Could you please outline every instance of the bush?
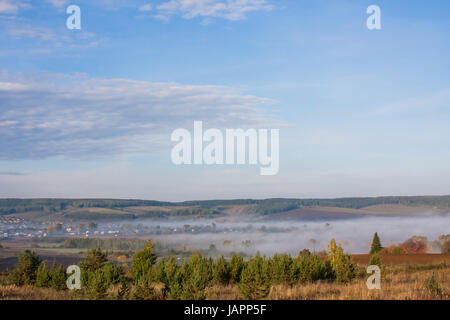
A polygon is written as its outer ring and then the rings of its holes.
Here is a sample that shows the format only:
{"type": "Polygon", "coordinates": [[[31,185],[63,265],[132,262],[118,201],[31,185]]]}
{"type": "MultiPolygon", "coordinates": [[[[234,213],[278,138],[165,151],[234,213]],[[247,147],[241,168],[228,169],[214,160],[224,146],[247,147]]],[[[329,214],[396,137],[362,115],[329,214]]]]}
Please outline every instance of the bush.
{"type": "Polygon", "coordinates": [[[50,287],[50,281],[51,279],[50,274],[47,267],[47,261],[42,261],[37,271],[35,286],[41,288],[46,288],[50,287]]]}
{"type": "Polygon", "coordinates": [[[125,272],[121,266],[115,266],[112,262],[108,261],[107,253],[102,251],[100,248],[89,250],[84,261],[79,263],[81,271],[81,282],[88,296],[93,299],[104,299],[106,296],[106,292],[111,285],[117,285],[125,280],[125,272]]]}
{"type": "Polygon", "coordinates": [[[155,300],[157,296],[156,297],[156,292],[152,284],[151,278],[147,276],[143,276],[139,278],[135,284],[131,293],[131,299],[136,300],[155,300]]]}
{"type": "Polygon", "coordinates": [[[241,274],[245,264],[243,257],[239,255],[235,254],[233,254],[231,259],[229,263],[230,269],[230,281],[234,283],[238,283],[239,282],[241,278],[241,274]]]}
{"type": "Polygon", "coordinates": [[[336,280],[339,283],[347,283],[356,277],[357,273],[357,267],[349,255],[344,254],[342,247],[337,245],[334,239],[332,239],[329,246],[328,255],[328,259],[335,274],[336,280]]]}
{"type": "Polygon", "coordinates": [[[223,256],[217,260],[214,264],[213,271],[213,281],[215,284],[224,285],[228,284],[230,281],[231,276],[230,267],[226,260],[225,260],[223,256]]]}
{"type": "Polygon", "coordinates": [[[18,257],[18,263],[10,274],[9,278],[9,282],[15,285],[21,286],[22,285],[33,285],[36,280],[37,271],[41,263],[40,259],[35,253],[30,251],[31,250],[26,250],[23,254],[18,257]]]}
{"type": "Polygon", "coordinates": [[[369,265],[375,265],[381,268],[382,264],[381,263],[381,259],[379,255],[380,254],[372,254],[370,258],[369,265]]]}
{"type": "Polygon", "coordinates": [[[447,240],[443,243],[441,252],[444,254],[446,254],[450,253],[450,240],[447,240]]]}
{"type": "Polygon", "coordinates": [[[238,288],[241,296],[245,299],[253,300],[265,298],[269,294],[270,288],[270,283],[268,265],[267,261],[258,254],[253,258],[252,258],[244,268],[241,275],[241,279],[238,288]]]}
{"type": "Polygon", "coordinates": [[[293,264],[293,259],[289,255],[285,254],[276,254],[272,258],[268,260],[269,274],[272,284],[282,284],[284,283],[289,284],[293,284],[296,280],[296,269],[293,264]]]}
{"type": "Polygon", "coordinates": [[[105,299],[107,295],[107,291],[109,287],[109,285],[105,278],[104,279],[104,274],[101,269],[94,271],[90,271],[88,277],[85,279],[87,279],[87,283],[85,287],[86,292],[88,297],[91,299],[105,299]]]}
{"type": "Polygon", "coordinates": [[[147,242],[145,248],[141,251],[135,254],[132,264],[131,271],[131,275],[134,280],[137,281],[141,278],[147,275],[151,272],[156,260],[156,256],[154,252],[154,247],[151,242],[147,242]]]}
{"type": "Polygon", "coordinates": [[[64,290],[67,288],[66,279],[67,281],[67,276],[64,270],[62,265],[58,266],[54,263],[49,273],[50,277],[49,286],[54,289],[57,290],[64,290]]]}
{"type": "Polygon", "coordinates": [[[428,281],[426,287],[427,292],[431,295],[434,296],[442,296],[443,292],[442,288],[440,287],[439,283],[436,278],[435,272],[433,271],[431,276],[428,281]]]}
{"type": "Polygon", "coordinates": [[[301,254],[293,260],[294,264],[294,280],[302,283],[328,279],[334,278],[334,273],[331,266],[330,262],[326,260],[324,261],[316,254],[304,255],[306,254],[301,254]]]}
{"type": "Polygon", "coordinates": [[[200,300],[205,299],[206,295],[205,289],[212,281],[212,261],[205,258],[198,252],[191,256],[191,257],[187,263],[183,265],[182,270],[184,279],[183,280],[183,286],[182,299],[187,300],[200,300]]]}

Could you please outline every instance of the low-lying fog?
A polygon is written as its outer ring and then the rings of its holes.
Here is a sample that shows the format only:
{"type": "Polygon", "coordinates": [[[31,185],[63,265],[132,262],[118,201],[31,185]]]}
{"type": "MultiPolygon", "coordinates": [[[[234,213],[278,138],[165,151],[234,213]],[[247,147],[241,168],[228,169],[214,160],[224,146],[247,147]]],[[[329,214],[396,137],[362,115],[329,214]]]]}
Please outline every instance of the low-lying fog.
{"type": "Polygon", "coordinates": [[[157,235],[152,235],[151,238],[171,246],[192,249],[206,249],[213,243],[218,250],[227,252],[240,251],[253,254],[258,251],[266,255],[283,252],[294,254],[305,248],[314,251],[326,250],[330,240],[334,238],[343,245],[345,251],[349,253],[368,253],[374,232],[378,232],[384,247],[401,243],[413,236],[426,236],[430,242],[436,240],[440,234],[450,234],[450,215],[444,216],[408,217],[370,217],[340,220],[318,221],[244,221],[202,220],[163,222],[148,222],[141,223],[153,228],[158,224],[163,231],[170,228],[179,230],[183,229],[183,233],[176,233],[157,235]]]}

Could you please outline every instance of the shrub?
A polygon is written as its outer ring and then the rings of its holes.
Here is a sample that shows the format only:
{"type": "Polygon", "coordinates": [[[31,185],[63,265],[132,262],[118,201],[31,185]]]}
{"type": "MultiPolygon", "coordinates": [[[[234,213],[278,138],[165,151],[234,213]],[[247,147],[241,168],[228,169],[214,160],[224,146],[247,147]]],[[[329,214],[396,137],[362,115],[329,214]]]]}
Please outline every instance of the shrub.
{"type": "Polygon", "coordinates": [[[252,258],[244,268],[241,275],[241,279],[238,287],[240,295],[245,299],[255,300],[265,298],[269,294],[270,288],[270,282],[268,269],[268,265],[267,261],[258,254],[253,258],[252,258]]]}
{"type": "Polygon", "coordinates": [[[152,242],[147,242],[143,250],[135,254],[132,264],[131,271],[131,275],[135,282],[144,276],[148,275],[151,272],[156,260],[156,256],[154,252],[154,246],[152,242]]]}
{"type": "Polygon", "coordinates": [[[51,279],[49,271],[47,267],[47,265],[46,261],[43,261],[39,266],[37,273],[36,279],[35,286],[41,288],[46,288],[50,287],[50,281],[51,279]]]}
{"type": "Polygon", "coordinates": [[[67,288],[66,279],[67,281],[67,276],[64,270],[62,265],[58,266],[57,267],[55,263],[53,263],[52,267],[49,273],[50,277],[49,286],[54,289],[57,290],[63,290],[67,288]]]}
{"type": "Polygon", "coordinates": [[[214,264],[213,271],[213,281],[215,284],[224,285],[228,284],[230,281],[231,276],[230,267],[226,260],[225,260],[223,256],[217,260],[214,264]]]}
{"type": "Polygon", "coordinates": [[[294,265],[294,279],[302,283],[333,278],[334,278],[334,273],[331,266],[330,262],[326,260],[324,261],[316,254],[304,255],[306,254],[299,254],[299,256],[293,259],[294,265]]]}
{"type": "Polygon", "coordinates": [[[272,284],[282,284],[284,283],[289,284],[293,284],[296,280],[296,269],[293,264],[293,259],[289,255],[285,254],[276,254],[272,258],[268,260],[269,274],[272,284]]]}
{"type": "Polygon", "coordinates": [[[450,253],[450,240],[446,240],[443,244],[442,247],[441,252],[444,254],[446,254],[450,253]]]}
{"type": "Polygon", "coordinates": [[[148,276],[142,276],[136,281],[132,291],[131,292],[131,299],[136,300],[155,300],[156,298],[156,292],[152,284],[151,278],[148,276]]]}
{"type": "Polygon", "coordinates": [[[239,282],[241,278],[241,274],[245,264],[243,257],[239,255],[235,254],[233,254],[231,259],[229,263],[230,269],[230,281],[234,283],[238,283],[239,282]]]}
{"type": "Polygon", "coordinates": [[[407,253],[425,253],[428,251],[427,242],[427,238],[425,237],[418,236],[414,236],[402,243],[402,246],[407,253]]]}
{"type": "Polygon", "coordinates": [[[205,258],[203,258],[201,254],[197,252],[193,255],[191,257],[188,262],[184,265],[182,269],[184,278],[183,284],[183,288],[182,299],[189,300],[200,300],[205,299],[206,295],[205,289],[212,281],[212,261],[205,258]]]}
{"type": "Polygon", "coordinates": [[[435,272],[433,271],[430,278],[429,279],[426,286],[426,289],[429,294],[435,296],[441,296],[443,293],[443,291],[439,284],[438,280],[436,278],[435,272]]]}
{"type": "Polygon", "coordinates": [[[334,239],[332,239],[329,246],[328,255],[328,259],[335,274],[336,280],[339,283],[345,283],[349,282],[356,277],[357,273],[357,267],[349,255],[344,254],[342,247],[337,245],[334,239]]]}
{"type": "Polygon", "coordinates": [[[109,287],[109,285],[105,279],[102,270],[100,270],[102,269],[94,271],[90,271],[89,275],[87,278],[87,284],[85,288],[86,290],[87,296],[91,299],[105,299],[107,295],[107,291],[109,287]]]}
{"type": "Polygon", "coordinates": [[[18,263],[10,274],[9,278],[9,282],[13,284],[18,286],[27,284],[32,285],[34,284],[36,279],[37,271],[41,263],[40,259],[35,253],[30,251],[31,250],[26,250],[23,254],[18,257],[18,263]]]}

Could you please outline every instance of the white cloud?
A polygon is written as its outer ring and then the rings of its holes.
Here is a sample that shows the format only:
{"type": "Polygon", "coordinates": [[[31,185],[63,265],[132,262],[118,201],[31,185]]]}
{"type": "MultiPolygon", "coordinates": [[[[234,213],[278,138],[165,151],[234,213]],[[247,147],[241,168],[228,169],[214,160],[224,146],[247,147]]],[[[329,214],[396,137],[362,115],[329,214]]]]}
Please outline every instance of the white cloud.
{"type": "Polygon", "coordinates": [[[273,9],[273,5],[269,4],[267,0],[169,0],[157,6],[158,13],[157,15],[159,19],[164,20],[162,17],[168,18],[174,15],[180,15],[186,19],[190,19],[198,17],[205,18],[223,18],[229,20],[240,20],[244,19],[246,14],[253,11],[268,11],[273,9]]]}
{"type": "Polygon", "coordinates": [[[51,40],[55,39],[55,35],[53,31],[47,28],[28,25],[9,25],[5,28],[8,35],[16,39],[29,38],[45,40],[51,40]]]}
{"type": "Polygon", "coordinates": [[[84,76],[63,77],[39,75],[35,81],[30,75],[13,75],[6,73],[0,73],[0,102],[2,110],[0,114],[0,159],[17,159],[42,158],[59,155],[78,158],[110,154],[126,154],[136,152],[148,152],[155,148],[170,145],[170,132],[179,127],[191,128],[194,120],[203,120],[207,126],[222,128],[266,126],[270,124],[280,125],[280,121],[270,113],[262,109],[260,105],[272,103],[270,99],[242,94],[232,88],[212,85],[186,85],[175,83],[160,83],[119,79],[91,79],[84,76]]]}
{"type": "Polygon", "coordinates": [[[152,9],[152,5],[150,4],[144,4],[146,5],[141,5],[143,6],[139,7],[139,11],[151,11],[152,9]]]}
{"type": "Polygon", "coordinates": [[[66,0],[45,0],[45,2],[46,2],[57,8],[60,8],[66,5],[69,2],[66,0]]]}
{"type": "Polygon", "coordinates": [[[14,14],[18,12],[20,8],[28,7],[31,5],[22,2],[18,0],[0,0],[0,13],[9,14],[14,14]]]}

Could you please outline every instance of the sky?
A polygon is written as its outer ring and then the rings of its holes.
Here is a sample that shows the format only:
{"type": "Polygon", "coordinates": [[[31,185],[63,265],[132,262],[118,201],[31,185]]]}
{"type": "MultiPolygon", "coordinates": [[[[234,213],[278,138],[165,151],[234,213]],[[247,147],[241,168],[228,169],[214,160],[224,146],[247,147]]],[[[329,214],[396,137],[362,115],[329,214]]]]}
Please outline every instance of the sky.
{"type": "Polygon", "coordinates": [[[79,1],[53,0],[0,0],[0,197],[105,198],[126,198],[176,201],[210,199],[291,197],[309,198],[398,195],[450,195],[450,3],[446,1],[372,1],[224,0],[155,0],[131,1],[119,0],[79,1]],[[242,128],[280,129],[279,173],[272,176],[261,176],[256,165],[174,165],[171,160],[171,133],[179,127],[192,131],[194,121],[203,121],[205,128],[231,129],[242,128]],[[77,4],[81,11],[81,30],[66,28],[67,6],[77,4]],[[366,25],[368,5],[380,6],[381,30],[369,30],[366,25]]]}

